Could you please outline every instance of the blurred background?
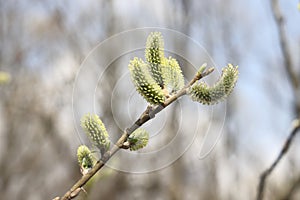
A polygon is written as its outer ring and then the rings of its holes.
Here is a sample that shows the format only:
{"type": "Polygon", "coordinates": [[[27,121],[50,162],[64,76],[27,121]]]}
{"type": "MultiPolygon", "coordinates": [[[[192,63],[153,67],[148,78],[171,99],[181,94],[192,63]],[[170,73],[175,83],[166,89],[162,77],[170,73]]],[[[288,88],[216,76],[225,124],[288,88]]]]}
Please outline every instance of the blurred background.
{"type": "MultiPolygon", "coordinates": [[[[79,125],[80,115],[87,112],[96,112],[105,123],[113,141],[142,113],[147,104],[135,93],[127,71],[128,61],[136,54],[130,54],[124,63],[116,61],[104,66],[95,64],[100,71],[89,71],[90,75],[76,82],[83,62],[93,48],[103,41],[121,32],[137,28],[154,27],[171,29],[185,34],[204,48],[211,57],[218,71],[229,62],[239,66],[240,75],[236,88],[228,100],[216,106],[209,107],[201,105],[184,98],[158,115],[152,123],[147,124],[147,130],[153,134],[153,138],[148,147],[135,155],[161,147],[174,137],[173,132],[180,134],[181,140],[176,140],[176,147],[184,146],[173,161],[163,165],[148,173],[135,173],[129,168],[139,164],[139,159],[126,162],[126,155],[117,157],[113,162],[118,163],[105,168],[85,187],[87,194],[82,192],[77,199],[213,199],[227,200],[238,199],[255,199],[260,175],[271,164],[278,154],[290,132],[292,121],[300,114],[300,26],[300,12],[297,8],[298,1],[279,1],[278,6],[283,18],[276,22],[274,17],[276,1],[262,1],[214,0],[210,1],[182,0],[125,1],[121,0],[105,1],[60,1],[56,0],[34,1],[0,0],[0,177],[0,189],[1,199],[50,199],[64,194],[81,176],[76,157],[76,149],[82,143],[90,145],[79,125]],[[101,90],[94,89],[93,99],[85,96],[88,85],[93,83],[92,79],[101,90]],[[126,91],[118,83],[124,73],[124,87],[131,88],[126,91]],[[205,152],[201,154],[204,139],[207,146],[205,152]],[[187,146],[184,142],[187,137],[192,144],[187,146]],[[94,110],[90,110],[90,105],[96,102],[94,110]],[[118,93],[114,93],[114,88],[121,88],[118,93]],[[130,102],[130,110],[124,102],[130,102]],[[205,133],[212,136],[208,141],[205,133]],[[197,131],[193,128],[197,122],[197,131]],[[158,140],[154,135],[160,135],[158,140]]],[[[265,199],[300,199],[300,165],[299,152],[300,137],[296,136],[289,151],[268,179],[265,192],[265,199]]],[[[112,60],[115,49],[122,48],[123,42],[113,45],[96,58],[112,60]]],[[[195,71],[186,60],[178,58],[187,80],[191,78],[195,71]]],[[[174,39],[173,43],[193,56],[198,57],[197,52],[189,51],[190,45],[180,44],[174,39]]],[[[168,158],[168,152],[148,160],[147,166],[168,158]]],[[[205,80],[211,83],[216,80],[218,73],[205,80]]],[[[206,60],[200,56],[199,67],[206,60]]],[[[139,57],[144,52],[138,52],[139,57]]]]}

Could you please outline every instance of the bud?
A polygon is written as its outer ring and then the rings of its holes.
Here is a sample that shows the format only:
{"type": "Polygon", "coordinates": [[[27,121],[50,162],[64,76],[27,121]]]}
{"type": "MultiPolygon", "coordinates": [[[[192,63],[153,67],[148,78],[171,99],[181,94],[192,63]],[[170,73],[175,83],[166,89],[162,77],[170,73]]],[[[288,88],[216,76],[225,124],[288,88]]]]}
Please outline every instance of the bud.
{"type": "Polygon", "coordinates": [[[128,137],[129,147],[131,151],[135,151],[144,147],[147,145],[149,139],[149,135],[147,131],[141,128],[140,128],[136,130],[128,137]]]}
{"type": "Polygon", "coordinates": [[[93,159],[91,153],[91,152],[87,146],[83,145],[82,145],[78,147],[77,152],[78,163],[79,163],[81,170],[83,174],[89,171],[93,166],[93,159]]]}
{"type": "Polygon", "coordinates": [[[197,76],[201,76],[201,75],[205,70],[207,67],[207,63],[205,63],[198,69],[197,74],[197,76]]]}

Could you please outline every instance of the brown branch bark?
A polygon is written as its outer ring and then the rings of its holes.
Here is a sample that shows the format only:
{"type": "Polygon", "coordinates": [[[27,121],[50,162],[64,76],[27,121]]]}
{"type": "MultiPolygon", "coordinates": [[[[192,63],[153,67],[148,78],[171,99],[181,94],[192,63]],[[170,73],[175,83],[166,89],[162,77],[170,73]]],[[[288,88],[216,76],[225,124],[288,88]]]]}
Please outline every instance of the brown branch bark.
{"type": "Polygon", "coordinates": [[[266,180],[268,177],[273,171],[277,165],[281,160],[285,154],[286,154],[290,147],[293,140],[296,135],[296,134],[300,129],[300,119],[296,119],[293,123],[293,125],[292,130],[284,144],[280,152],[277,157],[269,168],[267,169],[261,174],[259,183],[257,197],[256,199],[258,200],[262,200],[263,198],[264,191],[265,185],[266,180]]]}
{"type": "Polygon", "coordinates": [[[111,150],[106,152],[104,155],[87,174],[83,175],[65,194],[62,198],[57,197],[53,200],[67,200],[75,198],[81,191],[83,186],[102,168],[105,164],[123,145],[126,141],[130,134],[134,132],[138,128],[151,119],[155,117],[155,115],[161,111],[166,107],[175,101],[180,97],[187,94],[188,88],[194,84],[197,81],[213,72],[214,68],[211,68],[199,74],[197,73],[195,77],[179,91],[174,95],[170,97],[162,104],[155,107],[148,106],[147,108],[136,121],[131,127],[126,129],[123,134],[118,140],[111,150]]]}

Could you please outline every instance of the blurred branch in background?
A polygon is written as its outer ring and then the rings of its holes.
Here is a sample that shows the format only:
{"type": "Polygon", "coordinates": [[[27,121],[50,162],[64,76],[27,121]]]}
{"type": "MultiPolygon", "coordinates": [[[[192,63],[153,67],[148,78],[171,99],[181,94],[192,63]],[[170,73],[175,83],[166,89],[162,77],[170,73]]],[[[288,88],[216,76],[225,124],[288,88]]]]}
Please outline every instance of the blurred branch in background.
{"type": "MultiPolygon", "coordinates": [[[[264,191],[266,183],[266,180],[273,171],[277,165],[288,151],[300,127],[300,106],[299,75],[295,71],[293,64],[292,54],[290,52],[289,48],[287,35],[285,29],[285,20],[282,13],[280,9],[278,0],[271,0],[271,5],[273,17],[275,21],[278,33],[280,48],[282,52],[283,62],[283,66],[284,66],[290,82],[292,87],[292,90],[294,98],[294,114],[297,117],[292,124],[293,127],[291,132],[287,138],[280,152],[277,157],[268,169],[265,170],[261,175],[259,182],[257,194],[257,200],[262,200],[264,195],[264,191]]],[[[294,191],[296,186],[293,185],[290,192],[294,191]]],[[[300,184],[296,182],[295,185],[300,184]]]]}
{"type": "Polygon", "coordinates": [[[262,200],[266,181],[267,177],[271,174],[277,165],[283,157],[288,151],[290,147],[291,143],[296,135],[300,128],[300,119],[296,119],[292,124],[292,130],[290,134],[284,144],[280,152],[275,160],[272,164],[267,170],[263,172],[260,178],[259,187],[258,186],[257,200],[262,200]]]}
{"type": "Polygon", "coordinates": [[[283,63],[292,86],[295,100],[295,112],[296,116],[300,116],[300,104],[299,100],[300,96],[299,89],[299,75],[294,71],[292,55],[289,48],[287,35],[285,29],[285,20],[282,13],[280,9],[278,0],[272,0],[271,2],[272,8],[272,12],[277,28],[279,36],[280,47],[283,55],[283,63]]]}

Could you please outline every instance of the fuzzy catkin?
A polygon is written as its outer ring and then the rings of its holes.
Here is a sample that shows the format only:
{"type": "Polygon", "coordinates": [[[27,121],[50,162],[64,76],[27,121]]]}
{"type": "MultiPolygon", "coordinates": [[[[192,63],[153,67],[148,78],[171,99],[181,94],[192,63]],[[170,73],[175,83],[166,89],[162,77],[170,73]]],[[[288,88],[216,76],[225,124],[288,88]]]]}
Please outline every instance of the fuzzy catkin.
{"type": "Polygon", "coordinates": [[[210,105],[215,104],[223,100],[230,95],[234,88],[237,81],[238,75],[238,66],[234,67],[233,65],[229,64],[228,63],[228,67],[223,68],[221,77],[220,78],[214,85],[210,87],[206,83],[202,82],[193,85],[190,90],[189,93],[190,96],[193,101],[196,101],[206,105],[210,105]]]}
{"type": "Polygon", "coordinates": [[[146,100],[148,102],[151,104],[155,105],[163,103],[165,98],[162,90],[159,85],[158,85],[150,74],[148,70],[147,66],[141,59],[135,58],[131,60],[128,67],[129,67],[131,78],[136,88],[136,89],[146,100]]]}
{"type": "Polygon", "coordinates": [[[95,147],[97,147],[100,151],[101,155],[105,155],[103,154],[108,150],[110,145],[109,136],[103,123],[97,115],[95,114],[93,115],[87,114],[83,116],[81,120],[81,125],[85,132],[88,136],[95,147]]]}
{"type": "Polygon", "coordinates": [[[162,65],[164,58],[164,43],[162,35],[160,32],[151,32],[147,39],[145,52],[145,56],[149,69],[151,75],[158,85],[161,87],[163,86],[162,69],[162,65]]]}
{"type": "Polygon", "coordinates": [[[84,169],[89,169],[93,167],[93,159],[91,153],[91,152],[87,146],[83,145],[82,145],[78,147],[77,152],[77,157],[79,165],[84,169]]]}
{"type": "Polygon", "coordinates": [[[128,140],[130,145],[129,147],[131,151],[135,151],[144,147],[147,145],[149,139],[149,135],[147,131],[141,128],[140,128],[136,130],[128,137],[128,140]]]}
{"type": "Polygon", "coordinates": [[[162,70],[162,74],[164,86],[170,94],[176,92],[184,87],[184,79],[181,68],[180,67],[176,59],[169,57],[167,60],[167,57],[164,61],[163,67],[162,70]]]}

